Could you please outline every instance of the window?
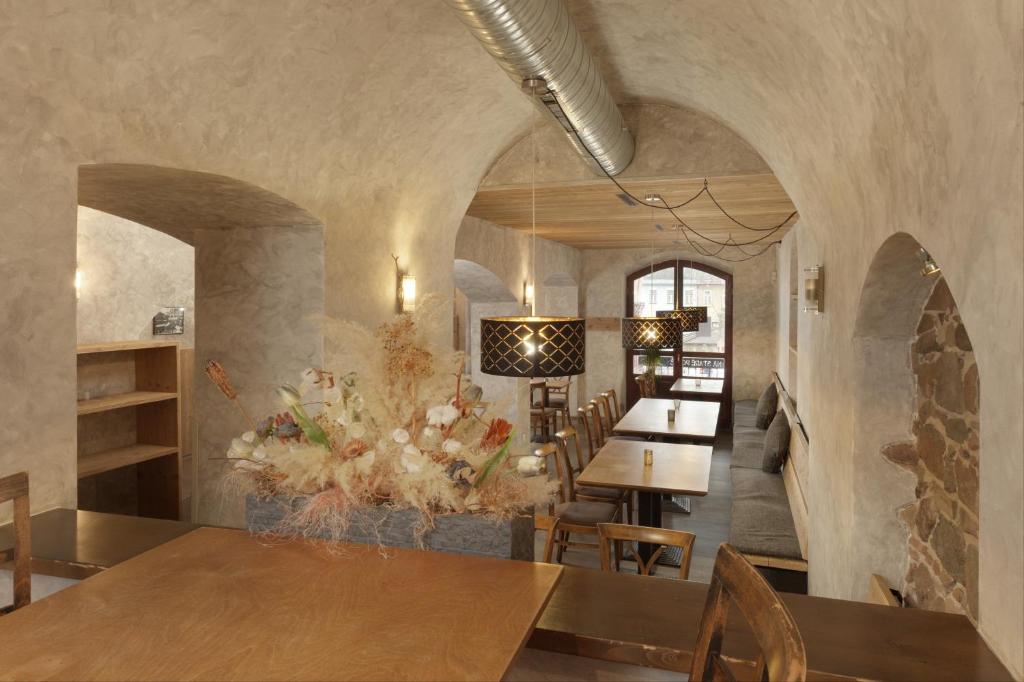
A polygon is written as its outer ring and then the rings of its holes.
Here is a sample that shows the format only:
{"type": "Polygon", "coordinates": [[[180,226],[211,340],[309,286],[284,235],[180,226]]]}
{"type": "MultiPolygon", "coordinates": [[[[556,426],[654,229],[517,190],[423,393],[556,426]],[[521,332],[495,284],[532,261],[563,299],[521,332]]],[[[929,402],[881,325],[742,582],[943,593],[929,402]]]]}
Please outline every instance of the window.
{"type": "Polygon", "coordinates": [[[711,306],[711,300],[712,292],[708,289],[704,289],[704,306],[711,306]]]}

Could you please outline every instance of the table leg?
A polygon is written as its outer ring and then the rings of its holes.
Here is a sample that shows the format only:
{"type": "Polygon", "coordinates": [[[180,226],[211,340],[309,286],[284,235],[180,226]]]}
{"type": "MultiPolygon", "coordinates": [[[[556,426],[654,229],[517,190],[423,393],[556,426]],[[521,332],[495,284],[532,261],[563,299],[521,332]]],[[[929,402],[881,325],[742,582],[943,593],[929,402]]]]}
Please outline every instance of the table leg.
{"type": "MultiPolygon", "coordinates": [[[[638,491],[638,517],[639,525],[656,528],[661,528],[661,496],[657,493],[638,491]]],[[[643,561],[647,562],[658,546],[648,543],[638,543],[638,552],[643,561]]]]}

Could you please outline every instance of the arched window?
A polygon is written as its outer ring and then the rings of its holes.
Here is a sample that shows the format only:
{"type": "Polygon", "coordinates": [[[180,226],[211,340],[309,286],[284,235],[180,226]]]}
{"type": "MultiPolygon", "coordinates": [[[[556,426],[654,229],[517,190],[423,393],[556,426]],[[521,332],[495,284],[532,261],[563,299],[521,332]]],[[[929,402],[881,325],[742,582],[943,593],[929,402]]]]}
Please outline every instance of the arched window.
{"type": "MultiPolygon", "coordinates": [[[[726,408],[731,405],[732,347],[732,276],[728,273],[700,263],[671,260],[650,265],[627,276],[625,316],[656,316],[658,312],[672,310],[679,300],[683,306],[707,306],[708,320],[698,331],[684,333],[684,348],[676,352],[668,349],[662,352],[662,363],[657,370],[658,397],[671,397],[668,390],[676,380],[682,377],[723,380],[722,404],[724,420],[731,410],[726,408]]],[[[644,355],[643,351],[626,351],[626,375],[627,399],[630,405],[640,397],[635,377],[643,372],[644,355]]]]}

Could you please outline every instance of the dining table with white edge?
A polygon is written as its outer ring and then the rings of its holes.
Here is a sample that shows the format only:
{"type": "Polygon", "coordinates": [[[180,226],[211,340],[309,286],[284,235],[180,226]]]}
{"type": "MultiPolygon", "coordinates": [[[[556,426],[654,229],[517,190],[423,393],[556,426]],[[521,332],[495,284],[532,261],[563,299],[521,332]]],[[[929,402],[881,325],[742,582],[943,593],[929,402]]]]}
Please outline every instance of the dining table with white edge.
{"type": "MultiPolygon", "coordinates": [[[[662,495],[705,496],[709,490],[712,449],[711,445],[669,443],[632,440],[610,439],[598,452],[576,479],[580,486],[591,486],[638,491],[638,521],[641,526],[662,528],[662,495]],[[651,450],[651,463],[645,463],[645,450],[651,450]]],[[[678,566],[680,551],[676,548],[666,547],[658,563],[678,566]]],[[[639,543],[638,552],[646,562],[658,547],[645,543],[639,543]]]]}

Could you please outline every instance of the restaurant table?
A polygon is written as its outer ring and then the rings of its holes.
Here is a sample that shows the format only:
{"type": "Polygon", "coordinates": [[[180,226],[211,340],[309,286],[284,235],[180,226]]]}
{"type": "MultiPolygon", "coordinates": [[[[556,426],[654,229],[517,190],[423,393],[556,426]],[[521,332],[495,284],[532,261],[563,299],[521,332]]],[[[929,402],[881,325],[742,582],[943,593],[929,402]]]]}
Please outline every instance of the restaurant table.
{"type": "Polygon", "coordinates": [[[674,401],[670,399],[640,398],[613,428],[613,432],[620,435],[629,435],[651,437],[662,440],[667,438],[693,442],[713,442],[716,434],[720,408],[718,403],[713,402],[681,400],[674,422],[668,422],[667,411],[674,408],[674,401]]]}
{"type": "Polygon", "coordinates": [[[687,394],[697,394],[720,398],[723,392],[724,384],[724,380],[718,379],[699,379],[692,377],[681,377],[673,383],[669,390],[670,393],[679,397],[686,397],[687,394]]]}
{"type": "MultiPolygon", "coordinates": [[[[801,632],[807,654],[808,680],[1009,680],[1013,679],[966,616],[911,608],[901,608],[787,593],[779,593],[801,632]]],[[[530,648],[675,671],[689,671],[709,584],[567,567],[528,644],[530,648]]],[[[730,660],[748,663],[751,672],[759,651],[753,634],[741,616],[729,617],[724,638],[724,653],[730,660]]]]}
{"type": "MultiPolygon", "coordinates": [[[[577,478],[579,486],[595,486],[638,491],[638,521],[641,526],[660,528],[662,521],[662,494],[671,494],[704,496],[708,494],[712,454],[712,447],[708,445],[678,444],[612,439],[603,446],[577,478]],[[653,464],[649,466],[644,464],[644,449],[653,450],[653,464]]],[[[662,555],[668,564],[678,566],[681,552],[678,548],[666,547],[662,555]]],[[[646,543],[639,543],[638,550],[645,563],[658,547],[646,543]]]]}
{"type": "Polygon", "coordinates": [[[332,679],[386,680],[443,679],[500,680],[526,640],[561,576],[561,566],[417,550],[389,549],[385,559],[379,547],[290,540],[269,541],[238,530],[200,528],[119,564],[72,587],[0,618],[0,679],[265,680],[332,679]]]}

